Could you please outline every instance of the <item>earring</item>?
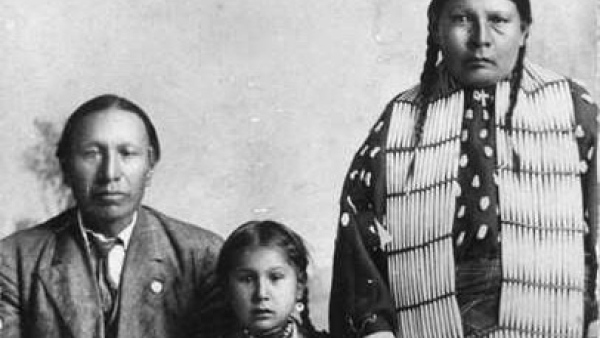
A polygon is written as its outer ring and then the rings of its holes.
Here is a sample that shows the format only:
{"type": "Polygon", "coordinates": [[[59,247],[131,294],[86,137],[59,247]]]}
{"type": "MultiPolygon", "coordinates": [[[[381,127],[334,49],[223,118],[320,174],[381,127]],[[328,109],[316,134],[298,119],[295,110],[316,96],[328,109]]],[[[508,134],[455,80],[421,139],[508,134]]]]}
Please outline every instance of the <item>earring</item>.
{"type": "Polygon", "coordinates": [[[304,311],[305,307],[304,303],[303,303],[300,301],[299,301],[295,304],[295,308],[298,313],[300,313],[304,311]]]}

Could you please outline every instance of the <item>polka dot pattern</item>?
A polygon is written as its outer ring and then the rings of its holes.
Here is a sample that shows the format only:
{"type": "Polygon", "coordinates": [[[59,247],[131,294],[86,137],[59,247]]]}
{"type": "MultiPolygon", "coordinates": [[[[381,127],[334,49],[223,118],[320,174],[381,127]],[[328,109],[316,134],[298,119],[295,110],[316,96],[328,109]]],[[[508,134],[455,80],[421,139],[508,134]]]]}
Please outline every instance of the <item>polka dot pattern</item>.
{"type": "Polygon", "coordinates": [[[499,253],[499,237],[498,190],[495,169],[495,129],[494,119],[495,109],[493,88],[467,90],[465,97],[465,117],[463,121],[461,136],[461,153],[459,161],[458,184],[462,193],[457,199],[456,213],[454,226],[455,242],[455,257],[459,262],[473,258],[496,257],[499,253]]]}

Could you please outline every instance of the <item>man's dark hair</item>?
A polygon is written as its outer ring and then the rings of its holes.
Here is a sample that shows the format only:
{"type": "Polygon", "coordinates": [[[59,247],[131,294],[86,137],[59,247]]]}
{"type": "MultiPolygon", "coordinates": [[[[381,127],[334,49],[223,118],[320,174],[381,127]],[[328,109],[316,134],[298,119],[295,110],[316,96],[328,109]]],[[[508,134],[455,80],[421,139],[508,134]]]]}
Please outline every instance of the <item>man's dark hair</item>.
{"type": "Polygon", "coordinates": [[[121,110],[130,112],[136,115],[143,121],[153,153],[153,162],[155,163],[159,161],[161,155],[159,142],[156,130],[149,117],[141,108],[126,98],[111,94],[106,94],[94,98],[84,103],[75,110],[69,117],[66,123],[58,143],[56,154],[64,170],[64,165],[68,160],[72,147],[72,139],[76,128],[80,121],[85,117],[96,112],[112,108],[116,108],[121,110]]]}

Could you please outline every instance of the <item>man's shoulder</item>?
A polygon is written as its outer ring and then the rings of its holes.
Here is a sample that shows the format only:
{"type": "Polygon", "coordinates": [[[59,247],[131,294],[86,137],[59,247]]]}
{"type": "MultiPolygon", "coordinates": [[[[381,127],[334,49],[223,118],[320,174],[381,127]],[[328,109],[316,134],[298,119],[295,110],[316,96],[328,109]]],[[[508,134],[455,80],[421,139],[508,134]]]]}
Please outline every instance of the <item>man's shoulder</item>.
{"type": "Polygon", "coordinates": [[[168,235],[175,241],[181,245],[188,246],[199,246],[199,245],[215,247],[220,247],[223,241],[222,237],[214,232],[206,228],[184,221],[175,218],[167,215],[151,207],[143,206],[142,211],[149,222],[158,222],[168,235]]]}
{"type": "Polygon", "coordinates": [[[0,240],[0,264],[9,264],[9,262],[21,261],[24,265],[26,261],[33,262],[46,253],[52,251],[57,241],[57,235],[72,223],[74,213],[72,210],[68,210],[44,222],[27,229],[20,230],[0,240]]]}
{"type": "Polygon", "coordinates": [[[71,224],[75,216],[73,209],[69,209],[43,222],[26,229],[19,230],[0,240],[0,248],[20,246],[18,247],[32,248],[41,245],[49,240],[52,240],[58,232],[71,224]]]}

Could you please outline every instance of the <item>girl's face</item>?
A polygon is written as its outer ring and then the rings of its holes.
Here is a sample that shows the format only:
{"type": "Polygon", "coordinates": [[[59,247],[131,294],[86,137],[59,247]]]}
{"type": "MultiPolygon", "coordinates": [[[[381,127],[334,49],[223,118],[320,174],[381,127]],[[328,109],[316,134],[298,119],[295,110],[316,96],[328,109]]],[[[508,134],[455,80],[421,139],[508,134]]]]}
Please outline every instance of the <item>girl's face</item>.
{"type": "Polygon", "coordinates": [[[285,254],[279,247],[267,246],[254,246],[241,251],[237,261],[229,275],[229,288],[230,302],[237,317],[243,327],[255,334],[268,332],[282,327],[295,308],[296,300],[300,298],[303,292],[304,285],[299,283],[297,273],[293,266],[289,263],[285,254]]]}
{"type": "Polygon", "coordinates": [[[528,31],[528,25],[522,21],[516,6],[511,0],[449,0],[442,10],[437,29],[437,40],[449,71],[459,82],[466,86],[483,86],[493,84],[509,76],[515,66],[520,47],[524,46],[528,31]]]}

